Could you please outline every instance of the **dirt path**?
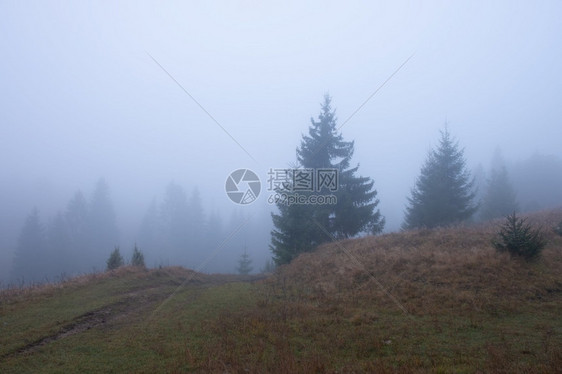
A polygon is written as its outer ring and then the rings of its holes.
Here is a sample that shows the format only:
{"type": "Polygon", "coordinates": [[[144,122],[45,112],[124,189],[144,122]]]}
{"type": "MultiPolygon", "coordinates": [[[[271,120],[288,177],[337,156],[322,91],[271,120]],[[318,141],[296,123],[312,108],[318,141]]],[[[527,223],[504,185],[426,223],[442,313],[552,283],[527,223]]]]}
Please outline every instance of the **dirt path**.
{"type": "Polygon", "coordinates": [[[221,274],[189,276],[182,279],[169,274],[171,279],[156,286],[136,289],[126,294],[118,301],[95,310],[89,311],[76,317],[62,327],[55,333],[40,338],[4,354],[0,355],[0,359],[33,353],[41,347],[61,339],[84,332],[93,328],[99,328],[112,322],[118,323],[124,320],[129,320],[132,314],[140,314],[144,311],[151,310],[155,311],[176,293],[181,288],[195,285],[199,290],[218,285],[235,282],[255,282],[266,278],[266,276],[246,276],[221,274]],[[170,292],[170,281],[178,287],[170,292]]]}
{"type": "Polygon", "coordinates": [[[33,352],[40,347],[58,340],[90,329],[105,323],[116,315],[114,311],[123,305],[125,301],[120,301],[120,302],[106,306],[102,308],[88,312],[82,315],[77,317],[69,323],[59,329],[57,333],[41,338],[2,356],[2,358],[24,354],[28,354],[33,352]]]}

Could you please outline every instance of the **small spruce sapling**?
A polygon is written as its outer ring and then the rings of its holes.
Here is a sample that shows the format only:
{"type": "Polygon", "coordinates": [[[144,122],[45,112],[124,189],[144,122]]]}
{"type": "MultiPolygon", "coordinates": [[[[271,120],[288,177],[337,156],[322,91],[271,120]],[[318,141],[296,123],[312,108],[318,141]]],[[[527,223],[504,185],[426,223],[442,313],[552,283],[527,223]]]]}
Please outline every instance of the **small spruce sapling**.
{"type": "Polygon", "coordinates": [[[244,275],[250,274],[253,269],[252,265],[251,267],[252,260],[246,250],[245,250],[243,254],[240,257],[239,262],[238,260],[239,265],[237,269],[238,273],[244,275]]]}
{"type": "Polygon", "coordinates": [[[145,268],[145,264],[144,257],[143,253],[139,250],[136,244],[135,243],[133,254],[131,260],[131,265],[137,267],[145,268]]]}
{"type": "Polygon", "coordinates": [[[124,261],[123,258],[120,253],[119,248],[120,247],[115,247],[115,248],[106,262],[107,266],[107,270],[113,270],[118,268],[124,265],[124,261]]]}
{"type": "Polygon", "coordinates": [[[538,229],[533,229],[531,225],[527,223],[525,219],[517,217],[515,212],[507,217],[498,234],[492,241],[493,246],[500,252],[508,252],[513,256],[520,256],[527,260],[533,260],[539,257],[542,250],[546,245],[546,241],[543,236],[542,232],[538,229]]]}

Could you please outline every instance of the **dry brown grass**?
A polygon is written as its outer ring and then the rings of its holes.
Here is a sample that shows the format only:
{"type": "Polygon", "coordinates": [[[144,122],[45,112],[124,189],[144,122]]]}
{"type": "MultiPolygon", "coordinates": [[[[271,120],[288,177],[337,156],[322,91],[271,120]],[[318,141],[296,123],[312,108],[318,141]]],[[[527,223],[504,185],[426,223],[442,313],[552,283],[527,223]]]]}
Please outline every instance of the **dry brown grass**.
{"type": "MultiPolygon", "coordinates": [[[[78,295],[92,304],[93,310],[102,310],[96,300],[106,298],[101,307],[114,305],[121,300],[152,300],[128,314],[101,334],[83,334],[82,343],[95,350],[105,346],[104,356],[91,365],[102,365],[109,355],[116,366],[128,361],[131,369],[140,360],[146,365],[145,372],[277,373],[427,373],[555,373],[562,371],[562,237],[551,230],[562,218],[562,209],[529,215],[528,222],[543,227],[549,243],[538,261],[529,263],[494,250],[490,242],[502,220],[484,225],[432,230],[418,230],[326,244],[313,253],[304,254],[266,279],[216,274],[203,274],[178,267],[147,270],[127,268],[75,278],[63,283],[1,292],[0,299],[21,300],[20,307],[35,305],[37,315],[43,315],[31,299],[53,293],[66,297],[52,300],[58,304],[68,299],[68,305],[77,308],[71,301],[78,295]],[[75,287],[77,292],[57,292],[61,288],[75,287]],[[124,349],[122,354],[111,355],[116,349],[124,349]],[[132,321],[144,321],[140,329],[132,321]],[[111,340],[106,338],[105,333],[113,333],[111,340]],[[125,347],[114,342],[126,341],[125,347]]],[[[43,307],[52,314],[60,310],[43,307]]],[[[67,317],[51,316],[58,321],[67,317]]],[[[53,365],[53,372],[61,371],[53,365]]]]}
{"type": "Polygon", "coordinates": [[[551,230],[562,218],[562,209],[529,215],[528,222],[543,227],[549,243],[538,262],[530,263],[495,251],[490,242],[502,220],[486,225],[430,230],[419,230],[327,244],[314,252],[301,255],[289,265],[279,268],[275,274],[256,288],[258,305],[250,310],[226,313],[209,327],[213,335],[223,337],[206,345],[204,356],[216,358],[199,364],[203,371],[216,372],[459,372],[516,372],[547,373],[559,371],[562,366],[562,319],[562,238],[551,230]]]}
{"type": "MultiPolygon", "coordinates": [[[[411,314],[420,315],[436,313],[454,307],[457,312],[514,310],[531,300],[547,300],[562,292],[562,239],[551,230],[544,230],[549,243],[537,263],[528,263],[495,250],[490,242],[497,229],[494,225],[428,230],[419,230],[327,244],[314,252],[301,255],[288,266],[282,267],[271,281],[278,284],[287,283],[309,297],[322,299],[328,295],[332,298],[378,298],[382,304],[393,304],[400,310],[399,303],[411,314]]],[[[562,209],[527,216],[530,222],[550,229],[562,217],[562,209]]]]}

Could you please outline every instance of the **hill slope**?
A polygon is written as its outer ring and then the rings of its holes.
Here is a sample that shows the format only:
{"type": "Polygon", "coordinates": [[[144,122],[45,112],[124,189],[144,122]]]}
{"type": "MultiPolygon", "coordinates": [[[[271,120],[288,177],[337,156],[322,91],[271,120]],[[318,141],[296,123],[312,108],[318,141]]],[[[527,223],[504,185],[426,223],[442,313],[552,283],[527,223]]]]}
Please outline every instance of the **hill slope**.
{"type": "Polygon", "coordinates": [[[531,214],[529,221],[544,226],[549,242],[540,261],[529,264],[495,252],[489,243],[497,227],[493,224],[479,227],[415,231],[332,243],[299,257],[264,280],[224,275],[206,275],[179,268],[144,270],[124,268],[112,273],[84,276],[63,284],[0,292],[0,372],[251,372],[531,372],[542,373],[561,372],[562,362],[562,238],[549,229],[562,220],[562,210],[531,214]]]}

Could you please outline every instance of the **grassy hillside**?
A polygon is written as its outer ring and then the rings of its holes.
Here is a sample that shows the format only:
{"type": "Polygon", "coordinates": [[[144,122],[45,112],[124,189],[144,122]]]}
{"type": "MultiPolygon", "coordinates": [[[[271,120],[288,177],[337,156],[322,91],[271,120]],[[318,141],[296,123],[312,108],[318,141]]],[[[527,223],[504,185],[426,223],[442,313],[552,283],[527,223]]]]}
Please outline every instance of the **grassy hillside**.
{"type": "Polygon", "coordinates": [[[550,229],[562,219],[562,210],[533,214],[528,220],[544,227],[549,243],[538,263],[527,263],[495,252],[489,243],[496,229],[495,223],[478,227],[417,231],[344,241],[323,246],[313,253],[304,254],[266,279],[246,278],[224,275],[205,275],[179,268],[144,270],[124,268],[115,272],[81,277],[62,284],[1,292],[0,297],[0,372],[229,372],[233,373],[286,372],[506,372],[556,373],[562,370],[562,238],[550,229]]]}

